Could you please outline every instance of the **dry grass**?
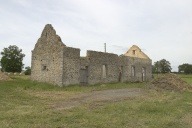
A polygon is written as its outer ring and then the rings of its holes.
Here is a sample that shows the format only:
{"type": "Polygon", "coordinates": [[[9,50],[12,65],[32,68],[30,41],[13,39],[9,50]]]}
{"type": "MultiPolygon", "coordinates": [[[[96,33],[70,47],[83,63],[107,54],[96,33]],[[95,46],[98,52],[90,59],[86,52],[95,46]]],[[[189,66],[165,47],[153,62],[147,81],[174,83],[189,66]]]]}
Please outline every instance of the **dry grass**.
{"type": "Polygon", "coordinates": [[[42,91],[44,92],[40,91],[35,91],[35,92],[31,90],[29,90],[25,91],[25,92],[33,97],[37,97],[45,100],[55,101],[60,100],[70,99],[69,98],[75,95],[77,95],[77,93],[71,92],[57,91],[42,91]]]}
{"type": "MultiPolygon", "coordinates": [[[[93,90],[98,90],[120,88],[140,87],[144,88],[145,84],[140,83],[134,84],[108,84],[104,87],[99,85],[91,87],[82,87],[76,86],[64,88],[55,87],[49,84],[43,83],[33,82],[29,80],[25,77],[24,79],[21,77],[13,77],[12,81],[0,81],[0,127],[4,128],[8,128],[12,127],[17,128],[24,128],[28,127],[37,128],[64,128],[68,127],[79,128],[101,127],[110,128],[118,128],[116,127],[125,128],[141,128],[157,127],[168,128],[188,128],[192,126],[191,122],[192,118],[192,93],[189,91],[177,92],[173,92],[150,90],[146,89],[146,94],[142,96],[128,99],[121,101],[101,103],[96,102],[91,104],[87,103],[70,109],[64,110],[59,110],[53,109],[52,105],[56,102],[65,100],[76,94],[90,92],[93,90]]],[[[191,77],[186,77],[187,80],[190,81],[191,77]]]]}
{"type": "Polygon", "coordinates": [[[192,114],[188,114],[184,115],[181,119],[181,124],[183,122],[186,126],[186,127],[190,128],[192,125],[192,114]]]}

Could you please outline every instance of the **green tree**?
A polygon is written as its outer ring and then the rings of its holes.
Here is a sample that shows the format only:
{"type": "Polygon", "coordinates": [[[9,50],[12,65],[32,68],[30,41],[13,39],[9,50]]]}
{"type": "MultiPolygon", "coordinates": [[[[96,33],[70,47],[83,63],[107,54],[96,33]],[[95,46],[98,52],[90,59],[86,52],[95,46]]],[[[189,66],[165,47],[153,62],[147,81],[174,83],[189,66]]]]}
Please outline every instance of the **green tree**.
{"type": "Polygon", "coordinates": [[[178,66],[179,73],[192,74],[192,65],[190,64],[185,63],[183,64],[178,66]]]}
{"type": "Polygon", "coordinates": [[[159,61],[153,63],[155,64],[152,66],[152,72],[155,73],[160,73],[160,70],[159,61]]]}
{"type": "Polygon", "coordinates": [[[24,68],[26,69],[24,73],[26,75],[31,75],[31,68],[29,66],[24,68]]]}
{"type": "Polygon", "coordinates": [[[23,59],[25,56],[26,55],[22,53],[22,49],[20,49],[15,45],[11,45],[7,48],[6,49],[5,47],[1,53],[2,59],[1,57],[0,64],[2,68],[1,69],[2,71],[11,72],[21,72],[24,65],[22,61],[23,61],[23,59]]]}
{"type": "Polygon", "coordinates": [[[171,66],[170,62],[164,59],[161,60],[156,62],[155,61],[152,69],[153,73],[166,73],[171,72],[172,69],[171,66]]]}

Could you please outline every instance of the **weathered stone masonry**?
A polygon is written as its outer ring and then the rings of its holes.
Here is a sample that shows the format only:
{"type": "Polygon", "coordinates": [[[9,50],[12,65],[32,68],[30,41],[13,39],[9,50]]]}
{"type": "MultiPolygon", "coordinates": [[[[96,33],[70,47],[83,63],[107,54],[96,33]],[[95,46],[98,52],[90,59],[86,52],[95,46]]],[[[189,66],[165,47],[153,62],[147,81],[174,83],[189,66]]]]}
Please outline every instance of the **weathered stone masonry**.
{"type": "Polygon", "coordinates": [[[101,83],[125,82],[134,81],[146,81],[152,78],[152,63],[148,56],[142,52],[140,48],[135,45],[132,46],[123,56],[119,56],[115,54],[93,51],[88,50],[86,57],[80,57],[80,49],[68,47],[62,42],[60,37],[56,33],[53,27],[49,24],[45,26],[45,27],[32,52],[32,68],[31,79],[37,81],[46,82],[61,86],[65,86],[73,84],[78,84],[91,85],[101,83]]]}

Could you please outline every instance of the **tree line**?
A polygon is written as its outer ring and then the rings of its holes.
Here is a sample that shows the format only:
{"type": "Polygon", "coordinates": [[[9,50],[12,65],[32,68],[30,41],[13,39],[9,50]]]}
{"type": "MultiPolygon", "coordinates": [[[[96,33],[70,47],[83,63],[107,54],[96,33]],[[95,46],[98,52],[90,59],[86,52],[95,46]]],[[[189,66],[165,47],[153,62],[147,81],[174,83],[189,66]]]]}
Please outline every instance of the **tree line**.
{"type": "MultiPolygon", "coordinates": [[[[24,66],[23,61],[24,56],[25,58],[25,54],[22,53],[22,49],[20,49],[15,45],[11,45],[7,48],[4,48],[2,52],[0,53],[1,55],[2,56],[0,61],[1,71],[6,72],[20,72],[22,71],[24,66]]],[[[171,72],[172,68],[171,67],[171,63],[165,59],[161,59],[161,60],[154,62],[154,64],[152,66],[152,72],[155,73],[167,73],[171,72]]],[[[178,71],[179,73],[192,74],[192,64],[185,63],[183,64],[178,66],[178,71]]],[[[25,67],[25,73],[26,75],[30,75],[31,73],[31,68],[29,67],[25,67]]]]}
{"type": "MultiPolygon", "coordinates": [[[[154,64],[152,66],[152,72],[155,73],[167,73],[171,72],[172,68],[171,67],[171,63],[165,59],[161,59],[161,60],[154,62],[154,64]]],[[[178,73],[192,74],[192,64],[185,63],[183,64],[178,66],[178,73]]]]}
{"type": "Polygon", "coordinates": [[[178,66],[178,71],[179,73],[192,74],[192,64],[185,63],[183,64],[178,66]]]}

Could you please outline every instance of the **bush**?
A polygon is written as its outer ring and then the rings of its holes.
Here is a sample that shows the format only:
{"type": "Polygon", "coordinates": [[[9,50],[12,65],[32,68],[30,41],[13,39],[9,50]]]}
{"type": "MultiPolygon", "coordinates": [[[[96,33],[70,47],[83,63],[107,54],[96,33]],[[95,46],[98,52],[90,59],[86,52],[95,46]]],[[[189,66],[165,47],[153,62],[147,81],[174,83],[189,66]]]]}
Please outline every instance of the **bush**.
{"type": "Polygon", "coordinates": [[[29,66],[24,68],[26,69],[24,73],[26,75],[31,75],[31,68],[29,66]]]}

